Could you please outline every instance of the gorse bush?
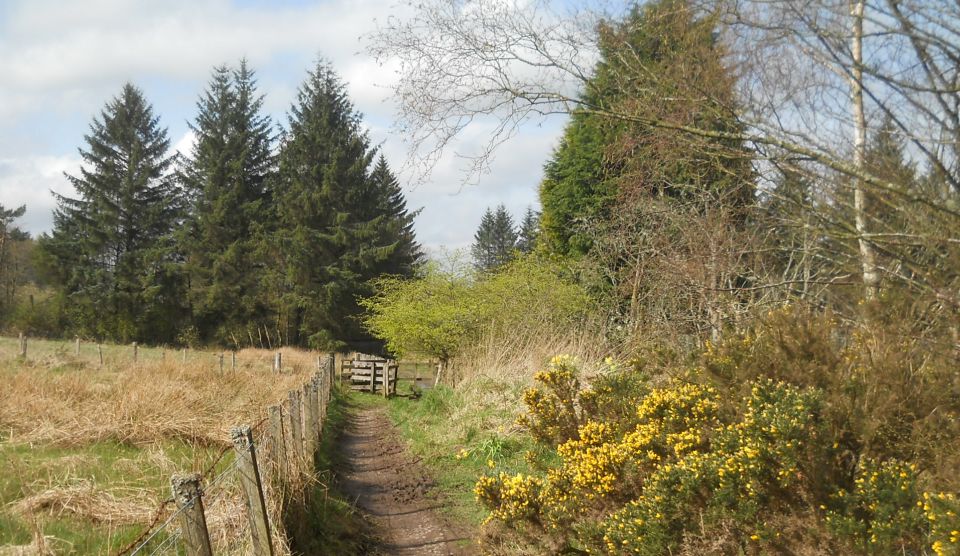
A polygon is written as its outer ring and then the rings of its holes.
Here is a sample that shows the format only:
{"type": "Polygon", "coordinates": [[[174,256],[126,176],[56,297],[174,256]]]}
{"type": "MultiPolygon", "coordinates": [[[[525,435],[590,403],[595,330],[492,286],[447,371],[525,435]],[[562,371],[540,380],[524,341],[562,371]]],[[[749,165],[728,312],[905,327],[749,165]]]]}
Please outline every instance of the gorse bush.
{"type": "MultiPolygon", "coordinates": [[[[564,355],[553,359],[524,397],[528,413],[519,419],[534,437],[554,452],[538,474],[511,474],[504,470],[480,478],[474,491],[479,502],[489,510],[488,526],[496,535],[556,552],[659,555],[664,554],[820,554],[843,553],[884,554],[960,554],[960,524],[954,494],[931,490],[937,479],[917,464],[889,457],[852,456],[839,439],[850,435],[829,421],[831,397],[824,389],[760,375],[747,381],[743,396],[727,396],[727,387],[708,383],[701,368],[655,385],[635,371],[610,367],[588,386],[582,385],[576,361],[564,355]],[[632,412],[604,411],[605,401],[625,394],[634,400],[632,412]],[[625,375],[645,385],[611,389],[611,385],[623,384],[625,375]]],[[[750,358],[742,352],[756,344],[745,336],[736,340],[740,348],[711,346],[704,358],[708,365],[745,366],[750,358]]]]}

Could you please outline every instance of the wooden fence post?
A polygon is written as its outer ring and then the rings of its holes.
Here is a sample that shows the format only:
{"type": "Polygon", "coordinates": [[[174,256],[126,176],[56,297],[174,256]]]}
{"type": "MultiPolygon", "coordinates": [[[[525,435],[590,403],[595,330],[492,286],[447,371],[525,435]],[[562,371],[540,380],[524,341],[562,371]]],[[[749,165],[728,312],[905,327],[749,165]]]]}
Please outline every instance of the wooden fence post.
{"type": "Polygon", "coordinates": [[[272,462],[272,472],[274,477],[278,477],[282,475],[286,459],[282,410],[280,405],[268,406],[269,432],[269,455],[272,462]]]}
{"type": "Polygon", "coordinates": [[[329,401],[331,392],[333,387],[335,383],[336,373],[336,359],[334,354],[328,354],[327,367],[328,376],[329,384],[325,389],[327,393],[327,400],[329,401]]]}
{"type": "Polygon", "coordinates": [[[21,332],[19,335],[19,357],[26,359],[27,355],[27,338],[25,334],[21,332]]]}
{"type": "Polygon", "coordinates": [[[390,369],[390,361],[388,360],[383,363],[383,396],[385,399],[389,397],[390,369]]]}
{"type": "Polygon", "coordinates": [[[341,387],[343,383],[343,370],[342,372],[343,360],[341,353],[335,353],[333,357],[334,357],[334,374],[335,378],[339,380],[341,387]]]}
{"type": "Polygon", "coordinates": [[[237,358],[236,356],[237,354],[235,350],[231,352],[231,359],[232,371],[236,371],[237,367],[237,358]]]}
{"type": "Polygon", "coordinates": [[[75,356],[79,358],[80,354],[81,341],[78,335],[75,338],[75,356]]]}
{"type": "Polygon", "coordinates": [[[99,362],[99,367],[103,368],[104,360],[102,348],[102,345],[98,342],[97,347],[99,362]]]}
{"type": "Polygon", "coordinates": [[[133,342],[132,344],[133,352],[133,361],[135,364],[138,360],[138,346],[137,342],[133,342]]]}
{"type": "Polygon", "coordinates": [[[308,381],[303,384],[304,416],[304,452],[311,471],[314,469],[315,459],[319,434],[317,427],[319,412],[317,392],[312,381],[308,381]]]}
{"type": "Polygon", "coordinates": [[[219,371],[222,375],[224,368],[224,355],[225,354],[221,353],[218,355],[219,371]]]}
{"type": "Polygon", "coordinates": [[[204,511],[200,488],[200,474],[174,475],[171,480],[174,501],[181,512],[180,520],[183,538],[185,542],[187,556],[213,556],[209,535],[205,520],[204,511]]]}
{"type": "Polygon", "coordinates": [[[247,510],[252,540],[253,553],[257,556],[272,556],[273,552],[270,536],[270,529],[267,510],[257,458],[250,426],[242,426],[231,429],[231,439],[234,445],[239,464],[238,471],[242,488],[247,502],[247,510]]]}
{"type": "Polygon", "coordinates": [[[299,390],[291,390],[288,395],[290,406],[290,433],[292,451],[295,462],[302,457],[303,451],[303,439],[301,419],[302,410],[301,405],[301,394],[299,390]]]}
{"type": "Polygon", "coordinates": [[[275,355],[274,362],[274,372],[278,373],[282,372],[282,352],[277,351],[275,355]]]}
{"type": "Polygon", "coordinates": [[[187,356],[187,348],[185,347],[183,348],[182,349],[182,363],[185,364],[186,364],[187,356]]]}

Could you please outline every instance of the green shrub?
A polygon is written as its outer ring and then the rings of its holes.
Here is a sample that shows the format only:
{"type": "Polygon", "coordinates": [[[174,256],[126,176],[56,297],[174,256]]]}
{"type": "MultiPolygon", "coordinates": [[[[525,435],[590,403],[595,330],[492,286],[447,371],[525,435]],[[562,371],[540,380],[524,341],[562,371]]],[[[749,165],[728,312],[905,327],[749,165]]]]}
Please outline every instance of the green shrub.
{"type": "Polygon", "coordinates": [[[582,289],[565,278],[558,266],[530,255],[517,259],[494,273],[477,275],[468,269],[441,270],[438,265],[428,265],[422,276],[416,279],[384,278],[376,282],[377,294],[360,302],[366,310],[365,324],[372,333],[386,342],[387,348],[398,356],[413,353],[428,355],[447,361],[466,347],[476,345],[482,336],[505,337],[525,331],[539,331],[573,326],[585,317],[590,305],[589,299],[582,289]]]}

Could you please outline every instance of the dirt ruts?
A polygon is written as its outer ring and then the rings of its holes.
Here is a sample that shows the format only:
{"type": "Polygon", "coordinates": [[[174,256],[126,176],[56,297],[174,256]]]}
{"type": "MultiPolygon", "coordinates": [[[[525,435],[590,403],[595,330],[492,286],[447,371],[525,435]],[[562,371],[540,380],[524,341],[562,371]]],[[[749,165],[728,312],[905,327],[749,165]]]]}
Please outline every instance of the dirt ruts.
{"type": "Polygon", "coordinates": [[[461,555],[474,554],[464,536],[436,513],[443,505],[431,492],[432,480],[398,440],[396,431],[381,408],[351,408],[345,428],[338,442],[339,455],[342,459],[338,475],[341,490],[368,519],[378,541],[377,554],[390,555],[461,555]]]}

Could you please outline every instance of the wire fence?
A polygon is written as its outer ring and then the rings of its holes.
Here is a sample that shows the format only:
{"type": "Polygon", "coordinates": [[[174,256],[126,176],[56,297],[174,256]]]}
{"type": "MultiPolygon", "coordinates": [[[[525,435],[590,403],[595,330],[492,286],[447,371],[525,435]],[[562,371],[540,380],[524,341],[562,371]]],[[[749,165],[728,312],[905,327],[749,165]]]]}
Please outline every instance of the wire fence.
{"type": "MultiPolygon", "coordinates": [[[[331,396],[335,373],[334,355],[330,354],[317,360],[317,371],[301,388],[289,391],[287,400],[268,408],[268,415],[252,426],[236,426],[231,432],[231,444],[222,449],[202,473],[189,476],[173,476],[171,480],[174,496],[160,502],[150,523],[134,540],[118,552],[116,556],[179,554],[184,548],[187,554],[213,554],[206,508],[244,506],[247,520],[234,515],[220,521],[238,525],[247,534],[220,535],[216,537],[217,543],[237,545],[249,539],[254,555],[287,553],[286,541],[274,526],[282,521],[280,514],[287,496],[309,483],[315,472],[313,465],[331,396]]],[[[227,546],[218,546],[220,554],[227,546]]]]}

